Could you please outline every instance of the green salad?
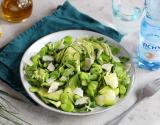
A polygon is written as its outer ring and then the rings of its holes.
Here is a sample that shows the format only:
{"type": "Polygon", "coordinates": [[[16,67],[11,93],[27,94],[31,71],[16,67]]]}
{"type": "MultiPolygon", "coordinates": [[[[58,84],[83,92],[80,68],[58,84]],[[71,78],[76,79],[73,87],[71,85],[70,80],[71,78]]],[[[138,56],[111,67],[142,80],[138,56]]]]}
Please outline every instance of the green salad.
{"type": "Polygon", "coordinates": [[[111,45],[105,40],[101,37],[88,37],[73,39],[72,36],[67,36],[62,39],[53,43],[51,42],[47,44],[35,55],[31,59],[30,63],[26,64],[24,68],[25,77],[31,86],[30,91],[34,93],[45,103],[49,105],[57,108],[66,112],[86,112],[94,110],[95,107],[100,106],[111,106],[115,104],[119,98],[121,98],[125,96],[130,83],[130,75],[129,77],[126,67],[126,63],[130,59],[127,57],[120,57],[116,56],[120,53],[120,49],[113,45],[111,45]]]}

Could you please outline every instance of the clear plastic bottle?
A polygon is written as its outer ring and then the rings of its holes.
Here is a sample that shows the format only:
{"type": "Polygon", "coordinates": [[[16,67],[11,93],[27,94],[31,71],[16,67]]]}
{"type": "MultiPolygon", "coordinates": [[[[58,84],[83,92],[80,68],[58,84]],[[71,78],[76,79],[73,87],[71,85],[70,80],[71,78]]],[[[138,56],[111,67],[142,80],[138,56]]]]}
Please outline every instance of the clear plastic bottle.
{"type": "Polygon", "coordinates": [[[160,68],[160,9],[159,4],[160,6],[160,0],[145,0],[145,10],[146,14],[143,19],[141,25],[140,35],[140,39],[138,49],[138,63],[139,67],[150,70],[156,70],[160,68]]]}

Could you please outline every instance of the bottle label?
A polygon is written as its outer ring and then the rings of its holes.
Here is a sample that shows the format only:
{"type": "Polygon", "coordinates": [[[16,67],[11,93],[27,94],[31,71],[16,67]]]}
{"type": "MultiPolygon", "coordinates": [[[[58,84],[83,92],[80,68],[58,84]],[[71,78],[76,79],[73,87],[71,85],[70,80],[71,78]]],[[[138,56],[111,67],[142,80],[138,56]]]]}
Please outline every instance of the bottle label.
{"type": "Polygon", "coordinates": [[[139,54],[140,58],[141,58],[147,61],[152,62],[160,62],[160,42],[151,42],[146,40],[142,37],[140,36],[139,54]]]}

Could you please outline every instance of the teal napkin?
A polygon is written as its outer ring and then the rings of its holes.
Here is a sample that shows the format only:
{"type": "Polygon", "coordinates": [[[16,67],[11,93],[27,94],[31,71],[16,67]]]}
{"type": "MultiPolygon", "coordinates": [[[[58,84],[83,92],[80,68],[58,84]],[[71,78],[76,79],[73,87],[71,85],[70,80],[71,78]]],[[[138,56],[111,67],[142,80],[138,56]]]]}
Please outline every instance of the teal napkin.
{"type": "Polygon", "coordinates": [[[9,44],[0,50],[0,79],[10,86],[10,87],[24,95],[29,98],[28,94],[25,91],[22,85],[19,72],[19,69],[21,58],[24,53],[29,46],[37,40],[42,37],[48,34],[59,31],[71,29],[81,29],[95,31],[110,37],[119,42],[121,40],[122,36],[122,35],[113,29],[109,27],[103,25],[97,21],[86,15],[80,12],[72,6],[69,2],[65,2],[63,5],[58,7],[57,10],[50,15],[43,18],[32,26],[32,27],[28,29],[10,42],[9,44]]]}

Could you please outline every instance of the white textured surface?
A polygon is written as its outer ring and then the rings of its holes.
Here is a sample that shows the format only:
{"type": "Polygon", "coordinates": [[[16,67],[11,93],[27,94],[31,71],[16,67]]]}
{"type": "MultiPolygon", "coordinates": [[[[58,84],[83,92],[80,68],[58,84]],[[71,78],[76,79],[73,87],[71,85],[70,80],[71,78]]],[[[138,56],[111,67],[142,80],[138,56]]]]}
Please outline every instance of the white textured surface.
{"type": "MultiPolygon", "coordinates": [[[[54,113],[40,107],[36,107],[30,104],[26,104],[10,99],[6,97],[8,99],[16,106],[18,111],[20,112],[20,116],[28,121],[34,125],[102,125],[106,122],[120,113],[129,107],[135,100],[135,91],[147,83],[158,77],[159,77],[160,71],[156,71],[152,72],[136,68],[136,78],[134,86],[130,95],[128,99],[119,106],[110,111],[101,114],[90,116],[79,117],[71,116],[67,116],[54,113]]],[[[26,22],[17,24],[12,24],[2,21],[0,23],[3,27],[4,36],[0,40],[0,47],[6,44],[21,32],[25,30],[42,17],[48,14],[52,9],[58,5],[63,3],[65,0],[34,0],[34,9],[32,17],[26,22]]],[[[121,125],[160,125],[160,92],[153,97],[143,102],[132,111],[120,124],[121,125]]],[[[81,11],[88,14],[93,17],[97,19],[105,24],[112,23],[111,14],[111,0],[69,0],[74,5],[81,11]]],[[[138,40],[137,34],[133,34],[125,38],[122,43],[125,47],[132,55],[134,57],[135,52],[138,40]]],[[[1,88],[15,95],[20,97],[18,94],[3,84],[1,84],[1,88]]],[[[7,122],[6,125],[10,125],[7,122]]]]}

